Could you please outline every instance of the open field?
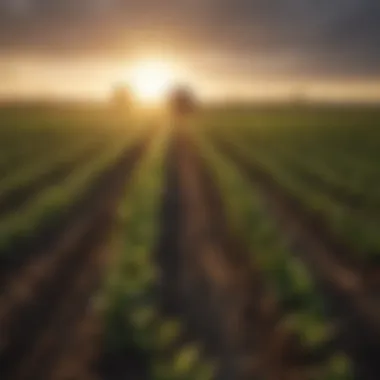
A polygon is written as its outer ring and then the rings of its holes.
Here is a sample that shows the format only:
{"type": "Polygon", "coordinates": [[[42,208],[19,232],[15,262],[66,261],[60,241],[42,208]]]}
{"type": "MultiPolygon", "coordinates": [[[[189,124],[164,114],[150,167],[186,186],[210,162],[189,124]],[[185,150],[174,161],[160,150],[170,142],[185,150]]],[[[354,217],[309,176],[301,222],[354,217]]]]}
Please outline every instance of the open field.
{"type": "Polygon", "coordinates": [[[179,126],[162,117],[131,116],[91,106],[84,108],[6,108],[0,110],[0,375],[3,380],[167,379],[224,380],[270,379],[277,380],[376,380],[380,378],[380,181],[380,111],[373,108],[301,107],[268,107],[224,109],[204,109],[179,126]]]}

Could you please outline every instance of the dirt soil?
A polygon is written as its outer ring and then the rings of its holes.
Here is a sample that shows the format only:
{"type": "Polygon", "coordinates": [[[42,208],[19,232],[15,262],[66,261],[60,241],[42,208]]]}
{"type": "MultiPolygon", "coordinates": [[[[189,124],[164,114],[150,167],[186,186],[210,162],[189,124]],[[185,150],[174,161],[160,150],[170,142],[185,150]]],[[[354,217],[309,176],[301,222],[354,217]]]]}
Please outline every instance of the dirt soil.
{"type": "Polygon", "coordinates": [[[247,380],[262,375],[267,379],[302,379],[304,369],[292,367],[292,362],[297,354],[290,334],[279,325],[280,318],[275,299],[266,288],[242,243],[232,236],[224,214],[224,208],[217,189],[205,167],[199,157],[196,148],[185,134],[179,132],[174,138],[169,152],[167,166],[167,186],[164,198],[161,223],[162,233],[156,256],[158,266],[161,270],[160,294],[163,311],[168,315],[179,316],[187,328],[188,335],[193,339],[202,343],[207,357],[218,360],[220,364],[217,379],[247,380]]]}

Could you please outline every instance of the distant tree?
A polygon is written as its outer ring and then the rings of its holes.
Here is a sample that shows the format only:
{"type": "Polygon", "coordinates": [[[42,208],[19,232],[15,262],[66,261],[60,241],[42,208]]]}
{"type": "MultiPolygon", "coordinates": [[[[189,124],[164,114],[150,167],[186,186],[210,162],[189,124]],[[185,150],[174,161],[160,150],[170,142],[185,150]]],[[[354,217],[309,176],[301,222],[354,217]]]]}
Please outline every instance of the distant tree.
{"type": "Polygon", "coordinates": [[[113,89],[111,97],[111,102],[112,106],[118,109],[123,110],[127,110],[131,108],[132,102],[132,97],[131,93],[129,89],[126,85],[116,85],[113,89]]]}
{"type": "Polygon", "coordinates": [[[174,89],[170,95],[169,100],[169,104],[170,110],[173,115],[178,117],[182,117],[187,115],[192,114],[196,111],[197,107],[197,103],[195,95],[193,91],[189,87],[181,86],[174,89]]]}

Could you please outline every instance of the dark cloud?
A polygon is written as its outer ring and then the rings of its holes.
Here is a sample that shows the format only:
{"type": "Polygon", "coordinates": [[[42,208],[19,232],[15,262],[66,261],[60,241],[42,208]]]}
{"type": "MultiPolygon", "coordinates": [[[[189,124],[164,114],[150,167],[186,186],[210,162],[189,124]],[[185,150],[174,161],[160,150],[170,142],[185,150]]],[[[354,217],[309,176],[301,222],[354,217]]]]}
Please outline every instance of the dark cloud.
{"type": "MultiPolygon", "coordinates": [[[[0,55],[22,52],[37,55],[52,55],[59,57],[84,55],[103,56],[125,54],[143,39],[150,39],[171,46],[174,50],[181,49],[208,55],[212,54],[230,63],[233,68],[240,67],[248,72],[259,69],[279,74],[307,75],[311,74],[353,76],[380,76],[380,0],[181,0],[0,0],[0,55]]],[[[220,66],[223,71],[223,62],[217,62],[220,66]]]]}

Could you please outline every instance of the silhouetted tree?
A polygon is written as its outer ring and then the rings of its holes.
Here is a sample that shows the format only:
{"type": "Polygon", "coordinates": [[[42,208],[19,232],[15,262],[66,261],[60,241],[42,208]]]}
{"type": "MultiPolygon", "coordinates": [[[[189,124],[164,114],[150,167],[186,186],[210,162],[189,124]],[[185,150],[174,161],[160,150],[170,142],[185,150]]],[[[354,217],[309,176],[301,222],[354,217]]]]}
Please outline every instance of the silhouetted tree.
{"type": "Polygon", "coordinates": [[[173,90],[169,98],[169,105],[171,113],[175,116],[180,117],[185,116],[191,114],[195,112],[197,108],[197,103],[195,95],[193,91],[188,87],[181,86],[173,90]]]}

